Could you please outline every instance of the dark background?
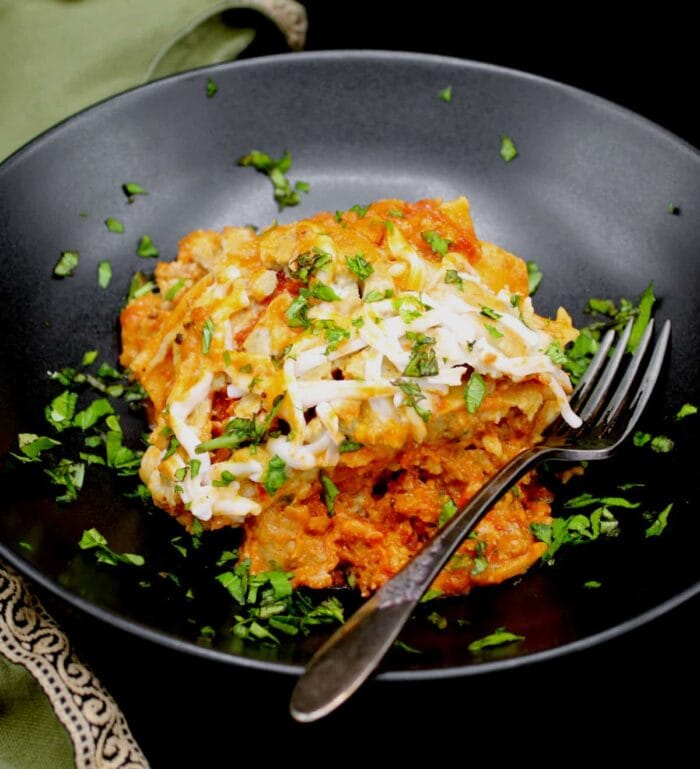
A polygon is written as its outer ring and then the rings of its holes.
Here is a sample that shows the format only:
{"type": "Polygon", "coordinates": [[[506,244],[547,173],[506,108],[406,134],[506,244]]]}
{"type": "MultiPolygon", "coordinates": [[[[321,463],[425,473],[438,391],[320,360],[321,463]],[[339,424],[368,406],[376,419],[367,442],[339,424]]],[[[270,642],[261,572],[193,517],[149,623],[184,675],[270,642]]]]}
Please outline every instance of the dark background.
{"type": "MultiPolygon", "coordinates": [[[[603,757],[635,746],[662,747],[669,761],[682,743],[693,708],[681,699],[697,687],[697,599],[646,627],[596,648],[557,660],[491,675],[434,683],[376,683],[368,685],[349,705],[320,724],[301,726],[293,723],[285,711],[294,680],[219,666],[186,657],[100,625],[42,595],[54,616],[62,623],[84,660],[89,663],[122,707],[136,737],[154,767],[232,766],[243,760],[270,765],[331,766],[346,759],[366,763],[388,756],[394,765],[408,757],[411,766],[425,750],[431,763],[476,762],[500,763],[511,754],[541,762],[568,762],[591,750],[603,757]]],[[[579,5],[542,13],[523,4],[516,10],[497,3],[483,9],[467,3],[430,2],[419,6],[407,3],[307,1],[310,23],[307,51],[334,48],[375,48],[430,52],[500,64],[559,80],[597,94],[650,118],[696,146],[700,143],[694,105],[696,64],[694,30],[679,8],[669,4],[650,15],[638,8],[622,19],[611,18],[610,9],[579,5]]],[[[278,51],[278,42],[271,31],[259,37],[249,55],[278,51]]]]}

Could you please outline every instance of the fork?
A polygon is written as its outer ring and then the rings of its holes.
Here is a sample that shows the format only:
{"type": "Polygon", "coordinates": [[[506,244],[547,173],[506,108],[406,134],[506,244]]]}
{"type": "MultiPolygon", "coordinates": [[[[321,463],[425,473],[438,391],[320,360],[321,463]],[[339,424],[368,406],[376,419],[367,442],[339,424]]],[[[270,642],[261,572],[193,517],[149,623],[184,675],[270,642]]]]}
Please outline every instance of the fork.
{"type": "Polygon", "coordinates": [[[670,321],[665,321],[636,392],[634,386],[652,336],[654,321],[651,319],[617,387],[611,392],[630,337],[633,321],[629,322],[621,334],[612,355],[608,356],[616,333],[612,329],[607,332],[570,400],[571,407],[580,414],[583,424],[579,429],[572,429],[559,417],[551,426],[542,442],[519,453],[487,482],[398,573],[384,584],[358,611],[325,642],[312,658],[293,691],[290,706],[291,715],[299,722],[314,721],[330,713],[350,697],[372,673],[397,637],[422,596],[459,545],[498,499],[523,475],[543,460],[588,461],[608,458],[619,448],[635,427],[651,395],[661,369],[670,334],[670,321]]]}

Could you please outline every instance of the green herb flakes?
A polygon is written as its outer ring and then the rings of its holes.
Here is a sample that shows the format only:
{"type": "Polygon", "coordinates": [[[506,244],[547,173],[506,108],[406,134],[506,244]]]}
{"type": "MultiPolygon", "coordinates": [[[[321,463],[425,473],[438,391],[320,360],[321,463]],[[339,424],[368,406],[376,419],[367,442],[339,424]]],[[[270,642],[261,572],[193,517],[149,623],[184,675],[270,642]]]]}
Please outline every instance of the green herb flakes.
{"type": "Polygon", "coordinates": [[[238,164],[242,166],[249,166],[267,175],[273,186],[273,195],[280,211],[287,207],[298,205],[301,201],[300,192],[308,192],[310,188],[306,182],[297,182],[293,188],[285,173],[290,170],[292,163],[291,154],[286,150],[280,159],[274,159],[269,155],[254,149],[249,154],[239,158],[238,164]]]}
{"type": "Polygon", "coordinates": [[[346,257],[346,262],[349,269],[356,275],[359,280],[365,280],[374,272],[374,268],[372,266],[364,257],[363,253],[358,253],[353,257],[346,257]]]}
{"type": "Polygon", "coordinates": [[[458,510],[457,506],[451,498],[448,498],[442,505],[438,521],[438,527],[442,527],[446,523],[454,517],[458,510]]]}
{"type": "Polygon", "coordinates": [[[356,451],[363,448],[363,444],[353,441],[349,439],[345,439],[338,447],[340,453],[348,453],[356,451]]]}
{"type": "Polygon", "coordinates": [[[689,403],[685,403],[678,411],[674,417],[675,422],[698,413],[698,407],[693,404],[689,403]]]}
{"type": "Polygon", "coordinates": [[[452,86],[448,86],[438,92],[438,97],[443,101],[448,104],[452,102],[453,95],[452,86]]]}
{"type": "Polygon", "coordinates": [[[353,212],[357,214],[358,218],[364,218],[367,214],[371,204],[363,205],[356,204],[350,207],[349,211],[353,212]]]}
{"type": "Polygon", "coordinates": [[[587,589],[596,589],[600,588],[603,584],[599,581],[595,580],[589,580],[589,581],[584,582],[583,587],[587,589]]]}
{"type": "Polygon", "coordinates": [[[69,390],[65,390],[53,400],[45,409],[45,419],[59,432],[71,426],[78,398],[78,394],[69,390]]]}
{"type": "Polygon", "coordinates": [[[525,637],[508,631],[503,627],[499,627],[492,633],[480,639],[474,641],[467,646],[468,650],[473,653],[478,653],[484,649],[501,646],[524,640],[525,637]]]}
{"type": "Polygon", "coordinates": [[[65,277],[69,277],[73,275],[79,264],[80,257],[78,251],[63,251],[59,259],[54,268],[53,272],[54,276],[62,278],[65,277]]]}
{"type": "Polygon", "coordinates": [[[212,318],[207,318],[202,329],[202,344],[201,348],[204,355],[208,354],[209,352],[215,329],[215,325],[211,319],[212,318]]]}
{"type": "Polygon", "coordinates": [[[143,235],[138,244],[136,252],[139,257],[146,258],[157,258],[159,255],[159,251],[149,235],[143,235]]]}
{"type": "Polygon", "coordinates": [[[320,474],[320,480],[322,488],[322,497],[330,518],[335,514],[335,501],[340,492],[337,487],[329,476],[322,472],[320,474]]]}
{"type": "Polygon", "coordinates": [[[421,237],[430,247],[433,252],[439,256],[443,257],[447,254],[451,241],[445,238],[442,238],[435,230],[431,230],[427,231],[421,232],[421,237]]]}
{"type": "Polygon", "coordinates": [[[166,300],[172,302],[180,291],[185,287],[185,283],[183,279],[179,278],[168,290],[165,295],[166,300]]]}
{"type": "Polygon", "coordinates": [[[633,445],[636,447],[642,447],[651,441],[652,437],[650,433],[645,432],[637,430],[633,435],[633,445]]]}
{"type": "Polygon", "coordinates": [[[435,626],[438,630],[444,630],[448,627],[448,622],[446,618],[442,615],[434,611],[426,616],[426,620],[435,626]]]}
{"type": "Polygon", "coordinates": [[[214,80],[208,76],[206,86],[206,94],[207,98],[212,98],[217,94],[218,90],[218,86],[214,80]]]}
{"type": "Polygon", "coordinates": [[[56,497],[56,502],[67,503],[72,502],[76,500],[79,492],[82,488],[84,482],[85,472],[85,464],[82,462],[75,462],[63,457],[55,468],[45,468],[44,471],[48,476],[52,484],[63,487],[65,492],[56,497]]]}
{"type": "Polygon", "coordinates": [[[446,272],[444,282],[446,284],[453,284],[457,286],[458,290],[463,291],[463,280],[460,276],[457,270],[453,269],[447,269],[446,272]]]}
{"type": "Polygon", "coordinates": [[[670,504],[661,511],[653,522],[645,531],[645,537],[647,538],[660,535],[665,529],[667,525],[668,517],[674,505],[670,504]]]}
{"type": "Polygon", "coordinates": [[[439,374],[439,367],[434,347],[435,339],[419,334],[408,332],[406,336],[414,341],[410,359],[403,372],[403,376],[418,377],[434,376],[439,374]]]}
{"type": "Polygon", "coordinates": [[[533,261],[527,261],[526,263],[528,278],[528,288],[529,296],[534,296],[543,278],[543,273],[537,264],[533,261]]]}
{"type": "Polygon", "coordinates": [[[104,398],[94,400],[87,408],[75,414],[72,425],[84,431],[96,424],[102,418],[115,412],[110,402],[104,398]]]}
{"type": "Polygon", "coordinates": [[[104,260],[99,262],[98,267],[98,284],[102,289],[106,289],[110,284],[112,277],[112,268],[110,260],[104,260]]]}
{"type": "Polygon", "coordinates": [[[502,136],[500,154],[503,160],[508,163],[515,159],[519,154],[515,144],[511,138],[505,134],[502,136]]]}
{"type": "Polygon", "coordinates": [[[109,217],[104,221],[107,230],[113,233],[120,234],[125,232],[125,227],[123,223],[119,220],[113,217],[109,217]]]}
{"type": "Polygon", "coordinates": [[[50,450],[57,446],[61,445],[60,441],[55,440],[49,437],[41,436],[31,433],[20,433],[18,436],[18,444],[21,454],[11,453],[15,458],[24,463],[35,462],[41,461],[41,455],[43,451],[50,450]]]}
{"type": "Polygon", "coordinates": [[[268,493],[272,496],[282,487],[288,478],[286,472],[286,466],[284,461],[279,456],[274,455],[269,462],[267,469],[262,481],[264,487],[268,493]]]}
{"type": "Polygon", "coordinates": [[[404,404],[414,409],[418,415],[424,422],[428,422],[432,413],[420,405],[419,401],[425,399],[425,396],[417,383],[399,379],[391,382],[403,392],[405,396],[404,404]]]}
{"type": "Polygon", "coordinates": [[[657,435],[651,439],[651,450],[657,453],[668,453],[672,451],[675,445],[674,441],[669,437],[662,435],[657,435]]]}
{"type": "Polygon", "coordinates": [[[299,294],[292,302],[286,311],[285,316],[287,325],[293,328],[307,328],[311,325],[308,316],[309,309],[307,297],[299,294]]]}
{"type": "Polygon", "coordinates": [[[642,294],[639,301],[636,315],[627,345],[627,351],[633,353],[636,349],[649,323],[653,306],[655,302],[655,298],[653,290],[653,282],[650,282],[642,294]]]}
{"type": "Polygon", "coordinates": [[[122,189],[127,196],[129,200],[129,202],[133,202],[134,196],[139,195],[148,195],[148,193],[140,184],[132,182],[127,182],[122,185],[122,189]]]}
{"type": "Polygon", "coordinates": [[[464,391],[464,398],[467,409],[470,414],[474,414],[481,404],[486,392],[486,382],[478,372],[473,371],[464,391]]]}
{"type": "Polygon", "coordinates": [[[320,282],[319,282],[311,287],[310,294],[312,297],[321,301],[331,302],[340,300],[340,298],[332,288],[320,282]]]}
{"type": "Polygon", "coordinates": [[[117,553],[110,549],[106,538],[95,528],[92,528],[84,531],[78,545],[83,550],[88,550],[92,549],[96,551],[96,557],[98,562],[114,566],[121,563],[129,565],[142,566],[145,562],[143,556],[129,553],[117,553]]]}

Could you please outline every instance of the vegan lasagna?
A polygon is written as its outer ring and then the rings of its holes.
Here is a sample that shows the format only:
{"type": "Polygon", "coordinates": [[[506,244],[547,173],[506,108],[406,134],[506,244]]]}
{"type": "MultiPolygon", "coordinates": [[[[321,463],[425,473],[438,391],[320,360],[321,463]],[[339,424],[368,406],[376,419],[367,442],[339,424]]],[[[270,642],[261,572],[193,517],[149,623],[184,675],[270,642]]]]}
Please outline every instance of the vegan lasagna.
{"type": "MultiPolygon", "coordinates": [[[[449,202],[387,200],[272,227],[259,234],[249,227],[226,227],[222,232],[196,231],[182,239],[176,261],[158,263],[154,274],[159,291],[137,297],[122,311],[122,362],[148,392],[152,433],[139,471],[155,502],[190,530],[197,520],[204,528],[243,527],[240,559],[249,561],[252,573],[278,568],[294,574],[294,585],[318,588],[349,585],[368,595],[393,575],[493,474],[519,452],[539,441],[545,428],[559,415],[574,427],[580,423],[568,404],[571,383],[552,352],[577,337],[568,314],[560,308],[554,320],[536,315],[529,295],[527,265],[519,258],[476,237],[465,197],[449,202]]],[[[466,594],[473,586],[497,583],[527,570],[547,548],[531,534],[531,523],[550,523],[550,493],[530,473],[494,506],[444,569],[433,586],[447,595],[466,594]]]]}

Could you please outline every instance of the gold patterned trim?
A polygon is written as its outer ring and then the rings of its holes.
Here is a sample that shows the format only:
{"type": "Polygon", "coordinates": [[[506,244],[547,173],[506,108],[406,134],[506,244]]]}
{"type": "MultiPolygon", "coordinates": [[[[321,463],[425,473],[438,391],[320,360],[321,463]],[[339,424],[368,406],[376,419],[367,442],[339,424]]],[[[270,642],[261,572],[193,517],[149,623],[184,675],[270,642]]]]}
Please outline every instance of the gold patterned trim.
{"type": "Polygon", "coordinates": [[[0,561],[0,652],[12,662],[21,664],[34,676],[46,694],[59,720],[65,728],[73,744],[76,769],[148,769],[148,763],[132,735],[123,714],[92,672],[75,655],[67,638],[39,602],[29,591],[22,578],[4,562],[0,561]]]}

